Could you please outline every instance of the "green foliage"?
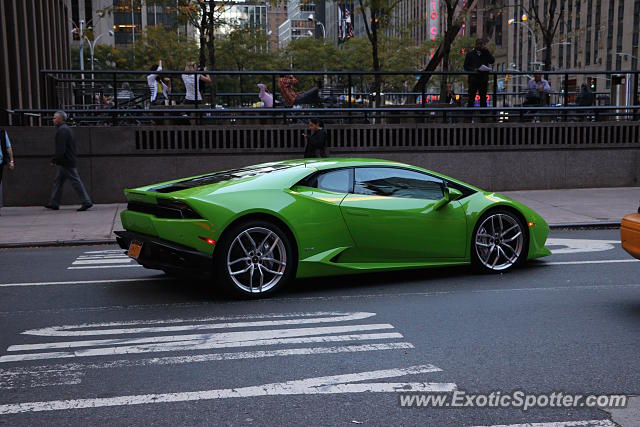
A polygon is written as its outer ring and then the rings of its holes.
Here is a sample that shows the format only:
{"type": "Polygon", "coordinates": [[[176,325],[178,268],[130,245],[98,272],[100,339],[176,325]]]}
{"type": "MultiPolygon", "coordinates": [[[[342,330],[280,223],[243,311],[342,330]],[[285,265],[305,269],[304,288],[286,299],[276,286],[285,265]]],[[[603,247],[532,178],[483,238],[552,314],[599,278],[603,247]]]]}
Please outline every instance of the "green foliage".
{"type": "MultiPolygon", "coordinates": [[[[97,45],[94,54],[96,60],[95,69],[134,69],[145,70],[158,63],[159,59],[163,61],[163,69],[168,70],[180,70],[184,69],[186,62],[197,58],[198,47],[195,41],[182,36],[178,36],[176,32],[165,29],[162,25],[147,27],[146,31],[141,36],[136,38],[135,46],[120,49],[105,45],[97,45]]],[[[85,44],[85,62],[89,63],[87,56],[87,49],[85,44]]]]}
{"type": "MultiPolygon", "coordinates": [[[[136,40],[135,47],[135,60],[133,60],[133,65],[135,69],[149,69],[152,65],[157,64],[159,60],[163,60],[163,68],[169,70],[183,70],[187,61],[197,60],[198,50],[197,43],[193,40],[188,38],[184,35],[179,36],[175,31],[166,30],[162,25],[148,27],[142,37],[136,40]]],[[[133,50],[130,55],[133,57],[133,50]]]]}

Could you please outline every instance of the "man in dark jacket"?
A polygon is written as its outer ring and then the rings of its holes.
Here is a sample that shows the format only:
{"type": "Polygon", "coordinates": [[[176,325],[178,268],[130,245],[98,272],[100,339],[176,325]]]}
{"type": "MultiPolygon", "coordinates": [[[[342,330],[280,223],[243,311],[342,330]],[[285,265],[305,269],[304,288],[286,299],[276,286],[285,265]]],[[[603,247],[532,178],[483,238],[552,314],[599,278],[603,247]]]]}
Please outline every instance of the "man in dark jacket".
{"type": "Polygon", "coordinates": [[[77,211],[85,211],[90,208],[93,204],[78,173],[77,168],[76,143],[73,132],[65,122],[67,117],[66,113],[59,111],[54,114],[53,123],[57,128],[55,139],[55,154],[51,164],[56,166],[56,173],[50,202],[44,207],[54,210],[58,210],[65,180],[69,180],[72,186],[81,199],[82,205],[77,211]]]}
{"type": "Polygon", "coordinates": [[[310,137],[305,134],[307,141],[305,149],[304,158],[310,158],[327,157],[326,148],[326,133],[323,127],[322,121],[315,119],[311,119],[309,122],[311,133],[310,137]]]}
{"type": "Polygon", "coordinates": [[[486,99],[489,75],[488,72],[490,70],[489,65],[494,64],[495,60],[489,51],[485,46],[486,43],[484,39],[478,38],[474,49],[467,53],[464,64],[464,70],[470,72],[468,82],[469,86],[468,107],[473,107],[477,91],[480,96],[480,107],[487,107],[486,99]]]}

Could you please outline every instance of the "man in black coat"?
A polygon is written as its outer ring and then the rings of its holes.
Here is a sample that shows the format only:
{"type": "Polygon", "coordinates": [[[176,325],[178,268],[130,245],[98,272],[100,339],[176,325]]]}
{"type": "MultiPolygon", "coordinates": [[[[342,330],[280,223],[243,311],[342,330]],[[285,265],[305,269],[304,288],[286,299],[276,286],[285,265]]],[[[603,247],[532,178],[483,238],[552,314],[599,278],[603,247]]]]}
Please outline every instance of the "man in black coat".
{"type": "Polygon", "coordinates": [[[478,38],[474,49],[468,52],[465,57],[464,70],[470,72],[468,82],[469,86],[468,107],[474,107],[474,103],[477,91],[480,96],[480,107],[487,107],[486,99],[489,75],[488,73],[489,65],[494,64],[495,60],[489,51],[485,46],[487,44],[483,38],[478,38]]]}
{"type": "Polygon", "coordinates": [[[81,199],[82,205],[77,211],[85,211],[90,208],[93,204],[78,173],[77,168],[76,143],[74,135],[70,127],[65,123],[67,116],[63,111],[59,111],[54,114],[53,123],[57,128],[55,139],[55,154],[51,164],[56,166],[56,173],[50,202],[44,207],[58,211],[63,190],[63,183],[68,179],[76,192],[81,199]]]}

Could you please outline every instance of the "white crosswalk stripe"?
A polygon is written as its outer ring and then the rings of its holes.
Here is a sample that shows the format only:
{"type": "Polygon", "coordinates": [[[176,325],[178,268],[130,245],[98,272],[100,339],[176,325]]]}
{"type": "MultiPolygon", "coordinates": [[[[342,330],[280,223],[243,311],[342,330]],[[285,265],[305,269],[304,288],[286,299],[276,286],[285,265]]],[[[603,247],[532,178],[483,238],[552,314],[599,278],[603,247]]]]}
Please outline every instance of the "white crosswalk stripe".
{"type": "Polygon", "coordinates": [[[193,391],[80,399],[16,403],[0,405],[0,415],[49,411],[73,410],[87,408],[110,407],[121,407],[133,405],[204,401],[235,398],[246,398],[264,396],[313,395],[364,393],[388,393],[411,392],[446,393],[456,391],[456,383],[410,382],[383,382],[379,380],[443,371],[434,365],[419,365],[406,368],[370,371],[310,378],[253,386],[219,389],[193,391]]]}
{"type": "Polygon", "coordinates": [[[0,366],[7,366],[12,363],[35,362],[49,364],[27,368],[23,366],[0,370],[0,388],[17,388],[20,384],[30,387],[57,384],[78,384],[86,370],[129,366],[134,363],[138,366],[176,364],[230,360],[378,351],[403,350],[414,348],[391,324],[371,321],[377,314],[366,312],[312,312],[246,316],[128,321],[51,326],[23,331],[19,337],[32,337],[25,342],[9,345],[4,354],[0,354],[0,366]],[[97,357],[110,357],[108,361],[94,362],[97,357]],[[114,357],[135,357],[135,359],[112,359],[114,357]],[[38,381],[43,370],[47,375],[38,381]],[[187,353],[173,357],[172,353],[187,353]],[[60,366],[60,361],[72,361],[60,366]]]}
{"type": "Polygon", "coordinates": [[[583,420],[581,421],[550,422],[536,423],[514,424],[502,425],[480,426],[476,427],[617,427],[617,424],[609,420],[583,420]]]}
{"type": "Polygon", "coordinates": [[[77,257],[67,269],[72,270],[98,269],[113,268],[143,267],[134,260],[125,254],[123,249],[118,250],[87,251],[77,257]]]}

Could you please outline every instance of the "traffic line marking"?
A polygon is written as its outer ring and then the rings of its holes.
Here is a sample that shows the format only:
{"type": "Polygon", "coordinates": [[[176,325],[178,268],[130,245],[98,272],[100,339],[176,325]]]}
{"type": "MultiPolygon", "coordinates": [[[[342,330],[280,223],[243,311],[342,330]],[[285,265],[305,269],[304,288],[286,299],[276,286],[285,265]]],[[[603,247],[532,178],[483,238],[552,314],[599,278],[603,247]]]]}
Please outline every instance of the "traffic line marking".
{"type": "Polygon", "coordinates": [[[542,261],[537,265],[542,266],[567,265],[578,265],[597,264],[601,264],[624,263],[630,263],[637,262],[640,260],[634,259],[615,259],[611,260],[595,260],[573,261],[547,262],[542,261]]]}
{"type": "Polygon", "coordinates": [[[234,321],[210,322],[211,318],[136,321],[56,326],[23,331],[22,335],[43,337],[47,340],[43,342],[10,345],[7,349],[8,354],[0,356],[0,363],[46,360],[160,352],[188,352],[213,349],[356,341],[393,340],[403,338],[402,334],[393,331],[393,325],[386,323],[366,323],[326,325],[332,323],[359,322],[374,317],[375,313],[364,312],[332,313],[315,312],[284,314],[241,319],[234,321]],[[49,341],[58,337],[81,338],[67,341],[49,341]],[[156,335],[169,332],[167,335],[156,335]],[[108,338],[97,337],[112,336],[108,338]]]}
{"type": "Polygon", "coordinates": [[[72,265],[78,265],[101,264],[116,264],[121,263],[129,264],[134,259],[126,257],[127,258],[108,259],[102,258],[104,259],[79,259],[73,262],[72,265]]]}
{"type": "Polygon", "coordinates": [[[83,252],[86,254],[123,254],[125,250],[121,249],[116,249],[114,250],[105,250],[89,251],[83,252]]]}
{"type": "Polygon", "coordinates": [[[239,352],[215,353],[185,356],[157,357],[142,359],[124,359],[102,363],[86,364],[75,363],[39,366],[31,368],[18,368],[6,370],[0,370],[0,389],[10,389],[28,387],[37,387],[59,385],[73,385],[80,384],[85,371],[91,369],[104,369],[170,365],[230,360],[254,359],[261,358],[327,354],[350,353],[374,351],[399,350],[414,349],[413,345],[408,342],[396,342],[392,343],[379,343],[326,347],[303,347],[282,349],[239,352]]]}
{"type": "Polygon", "coordinates": [[[517,424],[502,425],[482,426],[483,427],[616,427],[618,425],[609,420],[584,420],[582,421],[576,421],[554,422],[533,423],[517,424]]]}
{"type": "Polygon", "coordinates": [[[548,238],[544,246],[562,246],[562,248],[555,249],[551,249],[552,254],[568,254],[594,252],[600,252],[614,249],[614,244],[620,244],[620,240],[604,240],[582,239],[549,238],[548,238]]]}
{"type": "Polygon", "coordinates": [[[66,269],[70,270],[87,269],[120,268],[133,267],[142,267],[142,266],[134,262],[134,260],[126,255],[123,250],[108,250],[106,251],[87,251],[77,257],[75,261],[66,269]]]}
{"type": "Polygon", "coordinates": [[[41,286],[66,285],[100,284],[123,283],[140,282],[166,280],[172,280],[168,277],[158,277],[154,278],[144,277],[142,278],[114,279],[96,280],[67,281],[49,282],[35,282],[13,283],[8,283],[0,284],[0,287],[18,287],[41,286]]]}
{"type": "Polygon", "coordinates": [[[269,326],[298,325],[320,323],[331,323],[365,319],[375,316],[375,313],[363,312],[348,313],[332,312],[311,312],[306,313],[271,314],[254,316],[217,317],[210,317],[191,319],[172,319],[114,322],[56,326],[43,328],[26,330],[21,334],[45,336],[88,336],[126,334],[149,333],[186,331],[269,326]],[[256,320],[258,319],[278,319],[276,320],[256,320]],[[221,321],[223,323],[209,323],[221,321]]]}
{"type": "Polygon", "coordinates": [[[142,265],[138,264],[134,264],[130,265],[112,265],[90,266],[74,266],[66,268],[69,270],[80,269],[96,269],[113,268],[134,267],[143,267],[142,265]]]}
{"type": "MultiPolygon", "coordinates": [[[[7,355],[0,357],[0,363],[17,362],[32,360],[42,360],[99,356],[107,356],[127,354],[140,354],[156,352],[164,352],[187,351],[248,347],[268,345],[279,345],[338,342],[343,341],[353,341],[374,340],[403,338],[402,334],[396,333],[378,333],[373,334],[330,335],[322,336],[306,336],[264,339],[258,339],[247,341],[224,342],[213,340],[198,340],[156,343],[100,348],[81,349],[72,351],[49,352],[39,353],[26,353],[14,355],[7,355]]],[[[367,330],[365,327],[357,330],[367,330]]]]}
{"type": "Polygon", "coordinates": [[[361,382],[443,371],[434,365],[419,365],[398,369],[389,369],[320,377],[245,387],[170,393],[132,395],[103,398],[78,399],[32,402],[0,405],[0,415],[48,411],[125,406],[148,404],[168,403],[268,396],[358,393],[437,392],[441,393],[454,392],[457,388],[455,383],[408,382],[403,383],[361,382]]]}

